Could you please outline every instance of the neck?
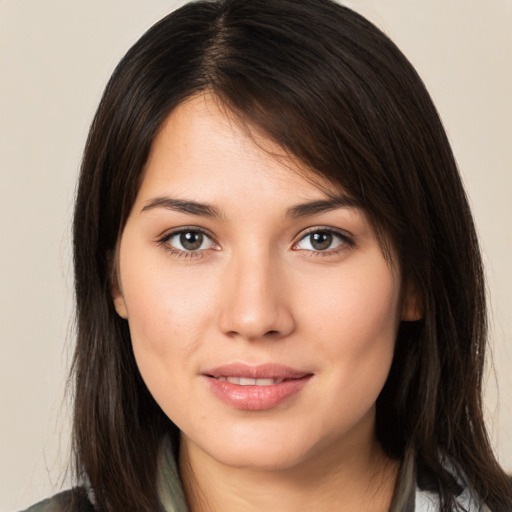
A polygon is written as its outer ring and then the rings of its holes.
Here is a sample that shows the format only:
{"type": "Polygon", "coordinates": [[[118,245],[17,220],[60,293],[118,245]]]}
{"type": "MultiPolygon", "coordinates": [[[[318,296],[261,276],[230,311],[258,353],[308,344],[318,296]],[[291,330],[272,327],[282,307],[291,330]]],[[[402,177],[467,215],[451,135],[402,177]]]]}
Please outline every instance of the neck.
{"type": "Polygon", "coordinates": [[[237,512],[241,510],[252,512],[264,510],[278,510],[282,512],[295,512],[310,511],[323,512],[335,510],[342,512],[384,512],[389,510],[397,477],[399,463],[386,457],[376,439],[364,445],[354,445],[351,450],[330,446],[304,461],[289,468],[275,470],[231,467],[204,454],[201,449],[186,437],[182,436],[179,463],[184,489],[191,512],[237,512]]]}

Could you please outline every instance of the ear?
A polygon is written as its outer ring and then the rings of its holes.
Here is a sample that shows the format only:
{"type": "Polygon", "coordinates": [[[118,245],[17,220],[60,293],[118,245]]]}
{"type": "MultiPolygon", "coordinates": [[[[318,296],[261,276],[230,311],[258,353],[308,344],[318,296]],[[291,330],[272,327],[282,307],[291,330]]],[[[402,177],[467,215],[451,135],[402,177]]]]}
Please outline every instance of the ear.
{"type": "Polygon", "coordinates": [[[126,305],[121,289],[119,285],[119,280],[117,274],[118,273],[114,273],[114,277],[112,278],[111,291],[111,295],[113,300],[114,306],[119,316],[124,319],[128,319],[128,314],[126,305]]]}
{"type": "Polygon", "coordinates": [[[423,318],[423,306],[420,293],[418,292],[417,287],[408,282],[405,287],[405,291],[402,306],[402,310],[401,321],[417,321],[423,318]]]}

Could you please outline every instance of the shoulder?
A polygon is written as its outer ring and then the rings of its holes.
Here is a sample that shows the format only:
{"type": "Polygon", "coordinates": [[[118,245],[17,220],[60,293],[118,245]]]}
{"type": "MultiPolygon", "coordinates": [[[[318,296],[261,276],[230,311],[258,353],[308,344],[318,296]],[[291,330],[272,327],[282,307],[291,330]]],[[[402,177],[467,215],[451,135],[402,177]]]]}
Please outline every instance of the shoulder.
{"type": "MultiPolygon", "coordinates": [[[[470,488],[466,488],[463,492],[456,497],[456,503],[459,508],[456,510],[461,510],[467,512],[491,512],[489,508],[479,500],[474,492],[470,488]]],[[[439,512],[440,509],[439,496],[431,491],[420,490],[418,487],[415,498],[415,512],[439,512]]]]}
{"type": "MultiPolygon", "coordinates": [[[[490,512],[489,508],[484,504],[472,487],[462,470],[451,459],[450,461],[444,460],[444,466],[452,477],[451,489],[455,501],[456,509],[467,512],[490,512]]],[[[438,512],[440,509],[440,503],[439,496],[437,492],[437,477],[421,461],[417,461],[416,469],[417,471],[417,482],[415,501],[415,512],[438,512]]]]}
{"type": "Polygon", "coordinates": [[[77,489],[70,490],[54,495],[54,496],[36,504],[22,512],[97,512],[89,500],[86,491],[82,488],[75,488],[77,489]]]}

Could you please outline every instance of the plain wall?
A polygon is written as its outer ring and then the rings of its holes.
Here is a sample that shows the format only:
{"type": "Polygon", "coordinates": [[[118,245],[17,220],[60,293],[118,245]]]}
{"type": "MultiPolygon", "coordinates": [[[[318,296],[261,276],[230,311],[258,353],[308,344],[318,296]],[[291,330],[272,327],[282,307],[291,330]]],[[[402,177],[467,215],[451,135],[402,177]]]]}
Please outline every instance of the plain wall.
{"type": "MultiPolygon", "coordinates": [[[[76,176],[87,131],[103,88],[117,61],[146,28],[182,2],[159,0],[0,0],[0,356],[0,509],[13,512],[68,485],[63,475],[68,461],[69,409],[63,395],[72,347],[72,272],[70,260],[70,225],[76,176]]],[[[431,93],[443,119],[468,190],[480,234],[488,275],[495,374],[490,370],[486,406],[493,444],[504,467],[512,473],[512,225],[512,103],[511,98],[512,2],[508,0],[354,0],[346,3],[371,19],[392,37],[420,72],[431,93]]]]}

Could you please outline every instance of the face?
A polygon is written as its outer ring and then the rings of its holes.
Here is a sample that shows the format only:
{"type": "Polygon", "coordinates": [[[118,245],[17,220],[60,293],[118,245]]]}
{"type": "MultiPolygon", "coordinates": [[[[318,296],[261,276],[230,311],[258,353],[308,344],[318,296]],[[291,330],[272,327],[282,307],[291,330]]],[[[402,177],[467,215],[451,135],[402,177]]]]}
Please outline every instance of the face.
{"type": "Polygon", "coordinates": [[[289,468],[329,453],[348,453],[367,445],[374,437],[374,405],[390,369],[398,323],[412,315],[403,304],[399,271],[385,258],[365,213],[340,190],[337,199],[330,198],[288,159],[268,141],[255,142],[207,96],[194,97],[173,111],[154,141],[140,189],[119,243],[117,277],[113,292],[116,310],[128,320],[137,364],[150,392],[163,410],[182,432],[182,440],[204,456],[235,467],[289,468]]]}

